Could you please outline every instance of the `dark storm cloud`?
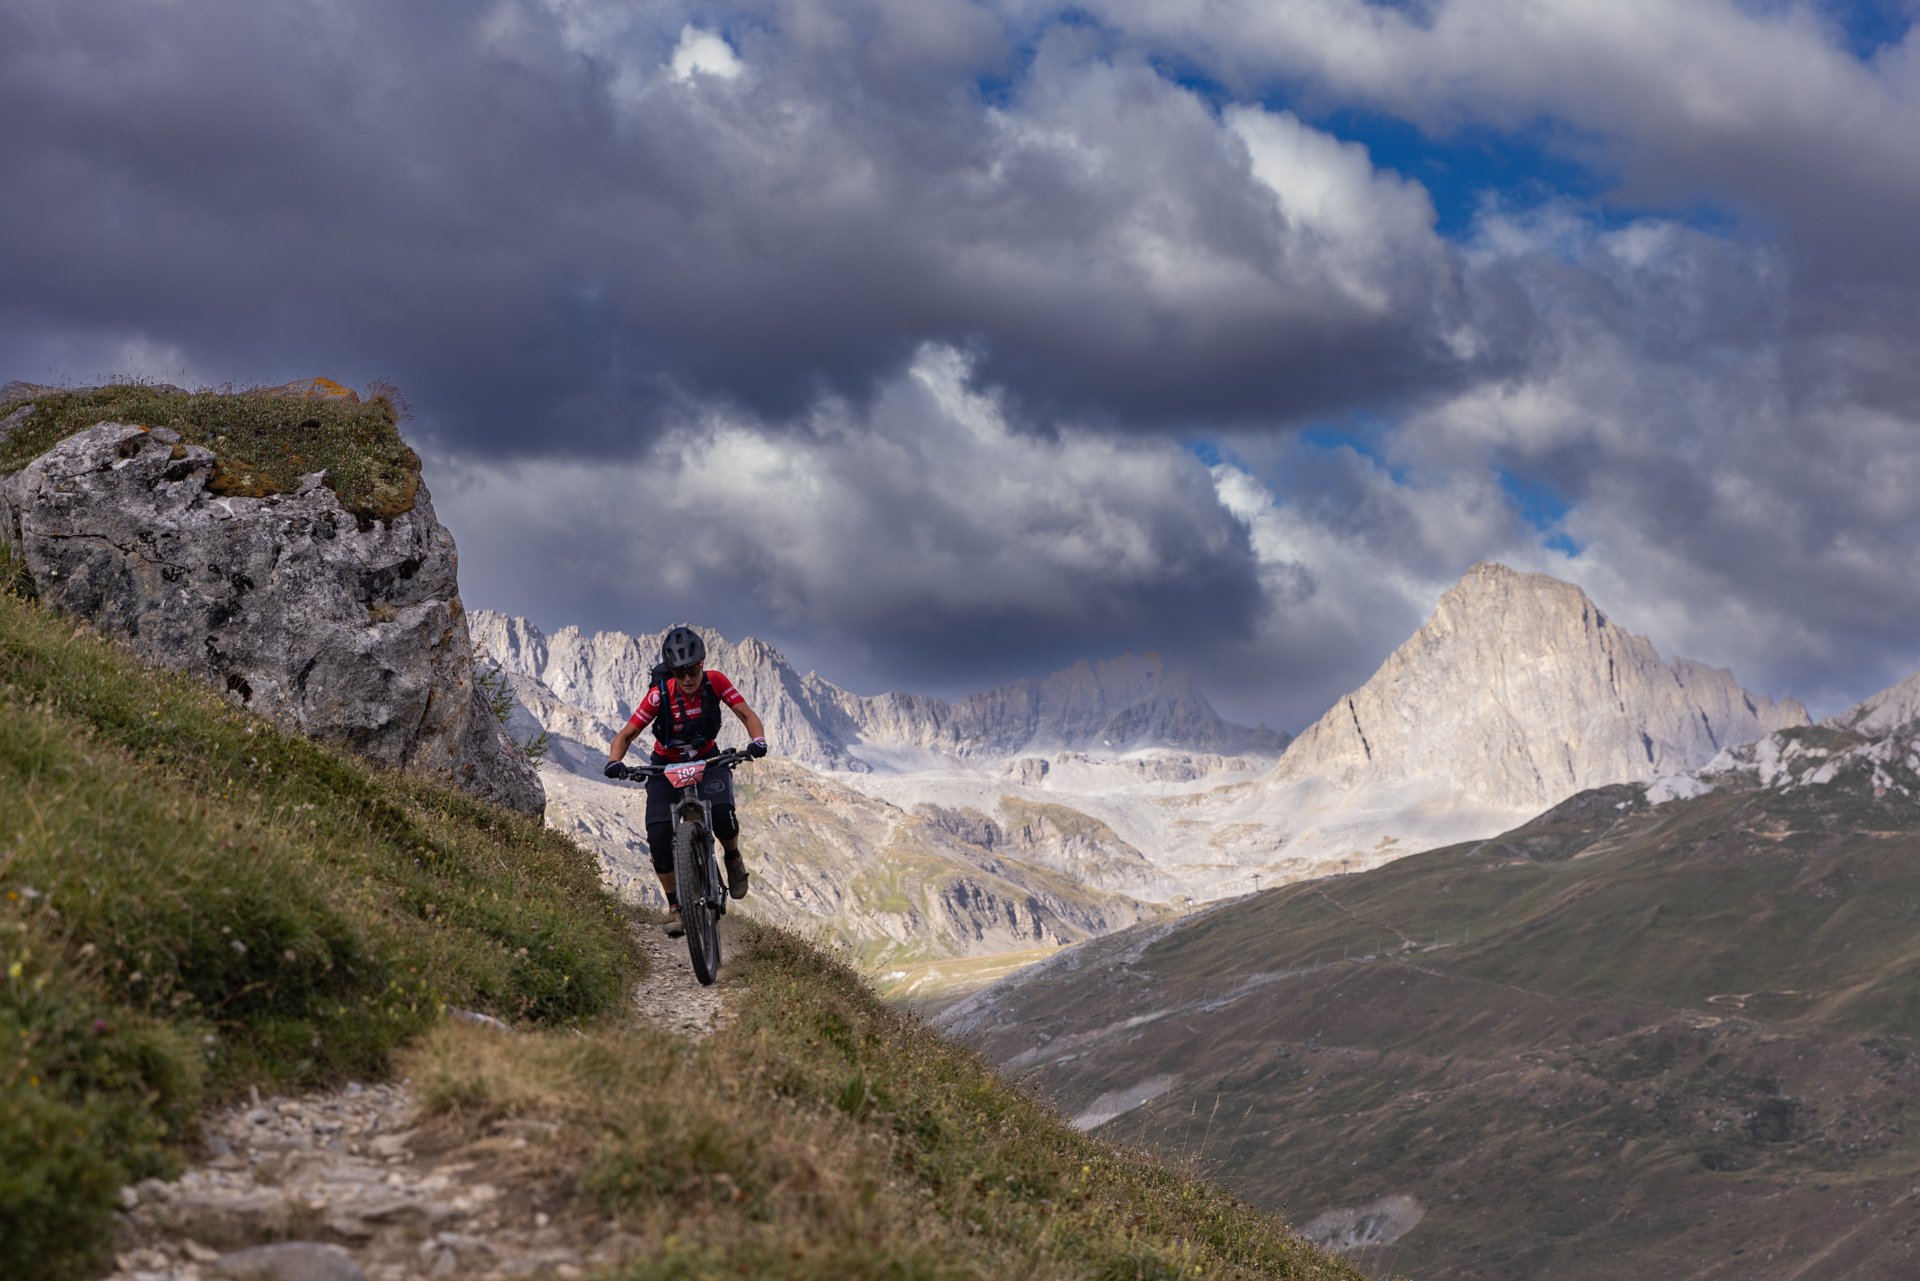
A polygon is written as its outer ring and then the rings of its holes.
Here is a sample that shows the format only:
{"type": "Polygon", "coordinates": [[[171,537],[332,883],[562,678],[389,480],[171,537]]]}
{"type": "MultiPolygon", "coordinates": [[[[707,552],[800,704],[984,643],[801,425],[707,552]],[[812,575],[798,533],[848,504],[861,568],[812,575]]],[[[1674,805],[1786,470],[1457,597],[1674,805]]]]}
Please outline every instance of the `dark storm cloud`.
{"type": "Polygon", "coordinates": [[[891,687],[956,694],[1063,667],[1081,658],[1155,649],[1191,661],[1253,639],[1258,621],[1259,571],[1246,528],[1220,505],[1206,467],[1173,445],[1068,431],[1037,437],[1012,430],[996,400],[966,390],[966,362],[953,352],[929,350],[863,407],[836,404],[819,410],[804,437],[722,420],[664,437],[643,456],[620,468],[550,461],[450,474],[435,499],[463,549],[464,589],[478,601],[511,596],[537,619],[640,632],[692,617],[734,635],[776,633],[800,655],[816,655],[825,676],[868,693],[891,687]],[[602,531],[589,549],[577,545],[583,527],[602,531]]]}
{"type": "Polygon", "coordinates": [[[1042,416],[1144,424],[1220,417],[1268,421],[1453,383],[1485,356],[1438,337],[1473,320],[1448,253],[1425,226],[1395,228],[1400,241],[1361,274],[1329,275],[1314,259],[1312,222],[1289,214],[1249,169],[1246,146],[1199,102],[1138,63],[1109,61],[1091,33],[1059,30],[1015,60],[994,19],[956,0],[918,6],[911,23],[892,6],[777,4],[734,13],[728,26],[742,74],[676,76],[669,66],[686,21],[715,25],[724,12],[587,3],[126,5],[105,0],[26,0],[0,12],[0,166],[13,177],[0,203],[0,356],[35,352],[66,334],[166,341],[188,365],[245,381],[310,373],[401,378],[428,431],[468,448],[589,450],[722,401],[775,421],[798,417],[824,392],[864,399],[929,339],[972,351],[974,375],[1042,416]],[[1008,84],[998,107],[983,100],[982,77],[1008,84]]]}
{"type": "Polygon", "coordinates": [[[814,0],[635,6],[610,0],[160,4],[11,0],[0,29],[0,377],[87,379],[129,370],[184,381],[393,378],[416,405],[433,494],[461,542],[467,598],[543,622],[649,630],[680,617],[774,640],[850,687],[973,688],[1077,658],[1151,647],[1196,664],[1224,711],[1297,729],[1368,674],[1472,561],[1491,557],[1569,577],[1663,649],[1730,665],[1754,688],[1837,704],[1919,666],[1919,431],[1920,42],[1910,35],[1861,61],[1806,6],[1438,0],[1414,6],[1221,0],[1182,6],[1099,0],[1096,20],[1050,5],[814,0]],[[1394,114],[1439,137],[1463,128],[1565,143],[1617,202],[1494,191],[1460,244],[1440,239],[1426,191],[1286,110],[1208,105],[1162,71],[1168,55],[1255,101],[1276,87],[1318,107],[1394,114]],[[1567,508],[1552,531],[1531,520],[1510,485],[1553,493],[1567,508]],[[1212,474],[1172,437],[1232,447],[1212,474]],[[1306,418],[1355,430],[1294,436],[1306,418]]]}

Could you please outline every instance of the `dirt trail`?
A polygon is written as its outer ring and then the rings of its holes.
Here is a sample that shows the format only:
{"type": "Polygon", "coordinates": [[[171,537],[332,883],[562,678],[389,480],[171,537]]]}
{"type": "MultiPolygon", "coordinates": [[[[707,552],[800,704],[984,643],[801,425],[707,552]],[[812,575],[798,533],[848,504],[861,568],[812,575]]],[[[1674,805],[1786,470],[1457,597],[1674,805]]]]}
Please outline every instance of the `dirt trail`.
{"type": "MultiPolygon", "coordinates": [[[[727,998],[731,977],[724,963],[715,985],[703,988],[694,977],[685,939],[668,939],[659,926],[649,926],[641,932],[641,942],[648,959],[648,976],[635,993],[636,1010],[646,1019],[675,1032],[696,1037],[703,1036],[729,1023],[734,1015],[727,998]]],[[[736,944],[737,934],[723,938],[723,958],[726,944],[736,944]]]]}
{"type": "MultiPolygon", "coordinates": [[[[256,1098],[207,1122],[204,1160],[173,1182],[149,1180],[123,1190],[115,1266],[104,1281],[412,1281],[416,1277],[485,1281],[579,1277],[633,1253],[638,1243],[610,1232],[605,1222],[580,1212],[565,1189],[531,1169],[523,1154],[545,1122],[507,1120],[478,1142],[439,1152],[420,1140],[416,1104],[404,1081],[284,1098],[256,1098]]],[[[732,1021],[727,972],[705,989],[694,979],[684,941],[667,939],[657,923],[639,933],[650,968],[634,994],[635,1009],[644,1019],[681,1036],[703,1037],[732,1021]]]]}

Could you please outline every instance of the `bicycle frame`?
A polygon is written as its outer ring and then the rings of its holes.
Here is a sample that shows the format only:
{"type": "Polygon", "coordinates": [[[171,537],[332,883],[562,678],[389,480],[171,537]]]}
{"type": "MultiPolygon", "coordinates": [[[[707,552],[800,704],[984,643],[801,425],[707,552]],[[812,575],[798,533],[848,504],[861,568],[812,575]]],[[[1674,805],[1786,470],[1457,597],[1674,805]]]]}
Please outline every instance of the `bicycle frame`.
{"type": "Polygon", "coordinates": [[[628,767],[632,778],[662,776],[681,792],[671,805],[676,892],[695,976],[703,986],[715,982],[721,961],[719,918],[725,914],[728,895],[713,848],[711,804],[698,796],[696,790],[709,768],[732,768],[752,756],[743,750],[733,749],[703,761],[628,767]]]}

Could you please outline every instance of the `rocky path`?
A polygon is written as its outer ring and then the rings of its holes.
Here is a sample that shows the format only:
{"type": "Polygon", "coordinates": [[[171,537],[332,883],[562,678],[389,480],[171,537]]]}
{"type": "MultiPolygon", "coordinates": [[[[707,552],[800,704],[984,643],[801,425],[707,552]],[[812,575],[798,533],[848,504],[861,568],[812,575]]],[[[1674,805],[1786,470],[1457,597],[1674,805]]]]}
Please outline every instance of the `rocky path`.
{"type": "MultiPolygon", "coordinates": [[[[701,987],[693,975],[685,939],[668,939],[661,928],[649,927],[641,933],[642,947],[648,958],[648,977],[636,992],[636,1008],[644,1018],[670,1030],[694,1037],[704,1036],[730,1022],[733,1013],[726,999],[730,976],[724,964],[715,986],[701,987]]],[[[737,934],[723,939],[723,944],[735,944],[737,934]]]]}
{"type": "MultiPolygon", "coordinates": [[[[291,1099],[254,1099],[208,1122],[203,1161],[174,1182],[149,1180],[123,1190],[118,1254],[106,1281],[410,1281],[419,1278],[485,1281],[581,1277],[619,1261],[637,1246],[597,1218],[579,1213],[567,1191],[517,1159],[545,1122],[509,1119],[478,1142],[439,1152],[421,1137],[415,1103],[405,1083],[349,1086],[291,1099]]],[[[705,1036],[730,1021],[726,975],[711,989],[694,981],[684,943],[666,939],[657,924],[641,932],[650,972],[634,994],[640,1016],[679,1035],[705,1036]]]]}

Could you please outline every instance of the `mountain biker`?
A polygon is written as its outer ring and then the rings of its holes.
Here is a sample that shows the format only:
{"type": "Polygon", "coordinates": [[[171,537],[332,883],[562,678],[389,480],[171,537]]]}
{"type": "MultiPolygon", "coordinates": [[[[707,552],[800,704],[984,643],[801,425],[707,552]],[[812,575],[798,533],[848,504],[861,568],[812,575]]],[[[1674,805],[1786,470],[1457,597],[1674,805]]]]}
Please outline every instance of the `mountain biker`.
{"type": "MultiPolygon", "coordinates": [[[[621,762],[634,741],[650,723],[654,728],[653,765],[708,759],[717,754],[722,704],[732,709],[751,737],[747,752],[756,759],[768,753],[762,721],[723,672],[704,668],[706,649],[701,636],[688,626],[676,626],[667,632],[648,693],[613,740],[604,772],[608,778],[627,778],[630,769],[621,762]]],[[[647,777],[645,826],[651,859],[669,906],[668,936],[683,935],[673,867],[671,807],[678,790],[662,775],[647,777]]],[[[738,847],[739,829],[732,790],[731,769],[711,770],[698,785],[697,794],[711,805],[714,834],[722,844],[729,892],[736,899],[747,895],[749,875],[738,847]]]]}

